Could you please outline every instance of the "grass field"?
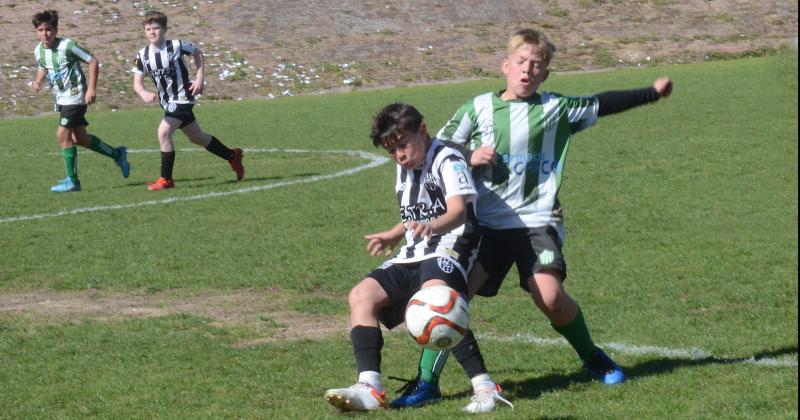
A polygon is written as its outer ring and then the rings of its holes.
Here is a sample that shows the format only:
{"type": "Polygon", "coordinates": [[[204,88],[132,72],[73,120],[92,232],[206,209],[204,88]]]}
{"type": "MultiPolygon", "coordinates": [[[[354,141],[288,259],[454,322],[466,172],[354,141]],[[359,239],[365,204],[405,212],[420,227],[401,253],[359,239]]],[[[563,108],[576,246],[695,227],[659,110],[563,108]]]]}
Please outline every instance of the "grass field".
{"type": "MultiPolygon", "coordinates": [[[[0,196],[0,418],[340,418],[321,397],[327,388],[351,385],[356,374],[347,331],[347,291],[381,261],[366,254],[362,235],[392,226],[398,219],[393,191],[394,168],[367,138],[371,116],[383,104],[404,100],[417,106],[435,130],[466,98],[503,86],[500,80],[477,82],[198,106],[196,112],[203,127],[230,145],[245,148],[246,179],[236,184],[227,163],[194,148],[179,134],[175,189],[151,194],[143,184],[157,178],[159,160],[154,132],[162,113],[153,108],[89,114],[90,130],[113,145],[126,144],[131,150],[132,176],[123,179],[111,160],[80,150],[81,194],[54,195],[48,189],[64,172],[54,139],[56,116],[0,121],[0,196]],[[127,295],[159,307],[150,315],[108,307],[128,302],[127,295]],[[39,304],[18,305],[27,296],[39,304]],[[299,338],[281,338],[294,329],[299,338]],[[63,309],[78,296],[76,307],[63,309]]],[[[586,379],[578,361],[516,285],[513,273],[498,297],[473,301],[473,322],[490,369],[516,408],[493,413],[494,418],[798,418],[798,291],[797,284],[798,150],[797,55],[789,53],[765,58],[587,74],[553,74],[544,88],[573,95],[649,85],[657,76],[671,75],[676,89],[669,100],[604,119],[574,139],[561,194],[568,234],[565,250],[570,272],[567,288],[581,304],[594,337],[625,369],[630,379],[620,387],[606,387],[586,379]]],[[[472,391],[458,364],[451,360],[442,379],[444,402],[421,409],[373,413],[380,418],[445,418],[459,416],[472,391]]],[[[386,334],[382,373],[391,398],[399,384],[386,379],[389,375],[409,377],[415,373],[418,350],[403,331],[386,334]]]]}

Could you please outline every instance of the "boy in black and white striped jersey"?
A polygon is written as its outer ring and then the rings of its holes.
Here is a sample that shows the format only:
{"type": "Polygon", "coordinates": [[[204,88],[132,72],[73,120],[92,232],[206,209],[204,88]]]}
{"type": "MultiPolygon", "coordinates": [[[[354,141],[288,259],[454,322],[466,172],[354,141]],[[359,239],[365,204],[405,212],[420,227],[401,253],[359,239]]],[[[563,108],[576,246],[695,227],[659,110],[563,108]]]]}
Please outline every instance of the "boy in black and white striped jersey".
{"type": "Polygon", "coordinates": [[[157,130],[161,153],[161,177],[150,185],[149,189],[154,191],[175,187],[172,175],[175,157],[175,152],[172,135],[179,128],[194,143],[204,147],[210,152],[228,161],[235,173],[238,182],[244,177],[244,169],[242,164],[243,152],[240,148],[230,149],[215,137],[202,131],[192,110],[196,100],[196,96],[203,92],[204,60],[202,52],[189,41],[164,39],[167,28],[167,16],[160,12],[150,11],[145,14],[143,25],[149,44],[138,52],[135,62],[134,90],[147,104],[157,100],[166,113],[157,130]],[[189,73],[183,59],[183,55],[192,55],[197,70],[194,81],[190,80],[189,73]],[[156,86],[157,92],[148,91],[144,88],[143,83],[145,73],[149,74],[156,86]]]}
{"type": "Polygon", "coordinates": [[[386,408],[385,394],[382,387],[380,367],[383,338],[379,323],[391,329],[404,321],[405,308],[412,295],[422,288],[438,285],[446,285],[464,294],[467,290],[466,278],[475,258],[479,237],[473,203],[477,194],[467,163],[460,152],[429,136],[422,115],[412,106],[405,104],[392,104],[383,108],[374,119],[372,131],[373,144],[386,150],[397,164],[395,192],[399,203],[401,222],[385,231],[365,236],[368,251],[374,256],[389,255],[404,237],[407,243],[399,248],[394,257],[386,261],[357,284],[349,293],[351,336],[358,373],[358,383],[346,388],[329,389],[324,396],[329,403],[344,411],[365,411],[386,408]]]}

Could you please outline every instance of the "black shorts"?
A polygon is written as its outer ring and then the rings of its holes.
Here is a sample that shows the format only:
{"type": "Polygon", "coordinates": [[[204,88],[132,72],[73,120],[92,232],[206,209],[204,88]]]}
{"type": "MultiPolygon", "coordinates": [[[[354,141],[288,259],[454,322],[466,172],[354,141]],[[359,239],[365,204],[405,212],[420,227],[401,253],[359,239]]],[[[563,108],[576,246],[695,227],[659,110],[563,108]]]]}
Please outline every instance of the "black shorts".
{"type": "Polygon", "coordinates": [[[65,128],[84,127],[89,125],[88,121],[84,118],[87,111],[87,105],[83,105],[57,105],[56,109],[60,114],[60,126],[65,128]]]}
{"type": "Polygon", "coordinates": [[[404,322],[405,312],[406,307],[413,294],[420,290],[422,284],[431,279],[439,279],[444,281],[451,287],[466,297],[467,293],[466,281],[455,260],[445,257],[437,257],[424,260],[420,262],[408,264],[385,264],[375,270],[367,276],[376,279],[389,297],[390,305],[379,310],[379,319],[387,328],[391,329],[404,322]]]}
{"type": "Polygon", "coordinates": [[[483,296],[495,296],[512,265],[516,263],[519,276],[519,285],[526,291],[530,292],[527,280],[535,273],[546,269],[553,270],[560,274],[562,283],[566,278],[567,274],[566,262],[563,257],[561,241],[555,228],[548,226],[543,227],[498,230],[486,229],[481,229],[482,237],[478,256],[478,260],[485,270],[489,273],[489,277],[476,294],[483,296]]]}
{"type": "Polygon", "coordinates": [[[196,120],[196,118],[193,112],[193,108],[194,104],[179,104],[169,103],[165,109],[165,113],[164,118],[168,117],[176,119],[182,122],[179,128],[183,128],[196,120]]]}

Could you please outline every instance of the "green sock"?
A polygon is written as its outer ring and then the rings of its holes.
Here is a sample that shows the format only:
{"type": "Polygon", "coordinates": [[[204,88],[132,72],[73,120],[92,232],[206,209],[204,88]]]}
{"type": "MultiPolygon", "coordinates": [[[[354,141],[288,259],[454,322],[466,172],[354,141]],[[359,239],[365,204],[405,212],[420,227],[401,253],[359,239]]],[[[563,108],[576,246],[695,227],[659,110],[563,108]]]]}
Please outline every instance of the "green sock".
{"type": "Polygon", "coordinates": [[[560,327],[551,323],[551,326],[567,340],[575,350],[579,356],[584,361],[588,361],[589,357],[598,349],[592,340],[590,335],[580,308],[579,307],[575,319],[568,324],[560,327]]]}
{"type": "Polygon", "coordinates": [[[73,146],[69,148],[62,149],[62,152],[65,164],[66,170],[66,176],[70,178],[73,182],[77,181],[78,177],[77,158],[77,146],[73,146]]]}
{"type": "Polygon", "coordinates": [[[115,149],[109,145],[105,143],[98,137],[94,135],[90,135],[91,141],[89,148],[93,151],[116,160],[117,158],[115,149]]]}
{"type": "Polygon", "coordinates": [[[419,363],[419,375],[422,380],[426,382],[434,385],[438,384],[439,378],[449,355],[449,351],[436,351],[425,348],[423,349],[419,363]]]}

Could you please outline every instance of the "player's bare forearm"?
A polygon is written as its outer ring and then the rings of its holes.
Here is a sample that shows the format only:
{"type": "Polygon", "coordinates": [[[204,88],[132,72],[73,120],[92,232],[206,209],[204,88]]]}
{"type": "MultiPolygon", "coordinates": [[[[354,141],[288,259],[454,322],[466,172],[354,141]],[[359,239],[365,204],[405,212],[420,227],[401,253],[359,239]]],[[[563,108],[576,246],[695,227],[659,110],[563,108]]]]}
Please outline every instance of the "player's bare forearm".
{"type": "Polygon", "coordinates": [[[37,73],[34,80],[31,85],[35,92],[39,92],[41,88],[41,84],[43,81],[45,77],[45,71],[41,68],[37,70],[37,73]]]}
{"type": "Polygon", "coordinates": [[[447,209],[446,213],[427,223],[412,221],[406,223],[406,228],[413,231],[414,238],[425,238],[427,241],[433,235],[446,233],[464,224],[466,217],[466,201],[464,196],[459,195],[451,197],[447,201],[447,209]]]}
{"type": "Polygon", "coordinates": [[[94,57],[88,62],[88,70],[87,87],[84,99],[86,104],[90,105],[95,102],[96,96],[96,89],[97,81],[99,70],[99,64],[98,60],[94,57]]]}
{"type": "Polygon", "coordinates": [[[384,255],[387,256],[391,255],[393,249],[402,238],[405,232],[405,227],[403,223],[399,223],[389,230],[377,233],[365,235],[364,239],[368,240],[367,250],[371,255],[376,256],[384,255]]]}
{"type": "Polygon", "coordinates": [[[134,80],[133,84],[134,92],[146,103],[150,103],[156,100],[156,94],[148,91],[144,88],[143,83],[143,74],[138,74],[138,73],[134,75],[134,80]]]}
{"type": "Polygon", "coordinates": [[[197,70],[194,82],[191,87],[192,94],[195,95],[202,93],[204,85],[204,59],[203,52],[196,48],[193,54],[195,65],[197,70]]]}
{"type": "Polygon", "coordinates": [[[97,82],[99,75],[99,61],[94,57],[88,62],[88,76],[87,85],[88,89],[95,90],[96,88],[97,82]]]}

